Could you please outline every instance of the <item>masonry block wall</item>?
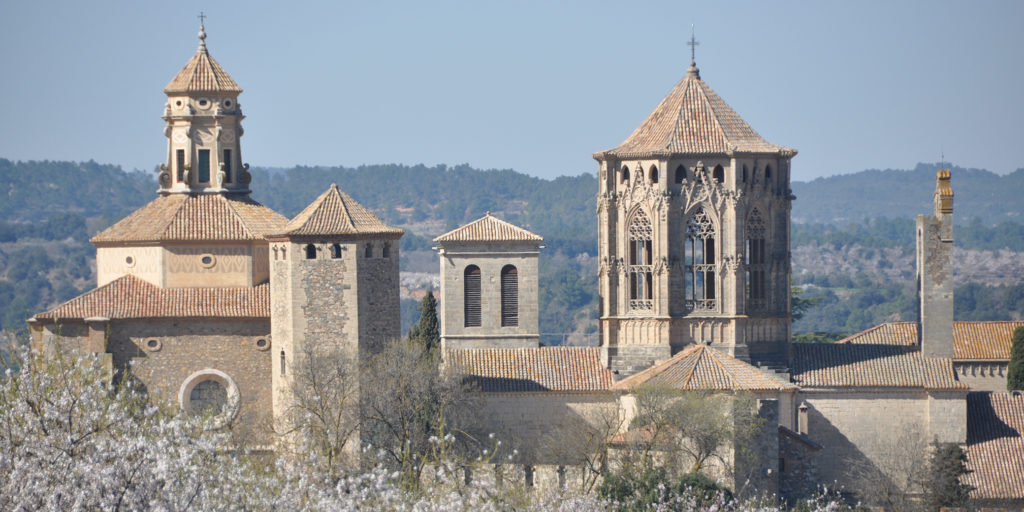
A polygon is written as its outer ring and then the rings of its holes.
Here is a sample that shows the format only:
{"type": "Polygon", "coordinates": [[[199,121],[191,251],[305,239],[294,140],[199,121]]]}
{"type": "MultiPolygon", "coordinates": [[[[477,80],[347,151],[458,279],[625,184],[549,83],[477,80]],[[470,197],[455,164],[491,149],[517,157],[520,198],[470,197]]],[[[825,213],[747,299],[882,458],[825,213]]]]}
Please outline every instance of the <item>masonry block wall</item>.
{"type": "Polygon", "coordinates": [[[399,249],[397,240],[363,242],[359,244],[358,256],[355,260],[358,266],[358,333],[360,357],[377,352],[383,348],[386,343],[401,338],[399,283],[399,249]]]}
{"type": "Polygon", "coordinates": [[[440,254],[441,276],[440,305],[442,345],[447,349],[480,348],[526,348],[539,346],[538,275],[539,248],[537,243],[483,242],[457,244],[446,241],[440,254]],[[508,264],[516,267],[518,284],[518,320],[515,326],[502,326],[501,272],[508,264]],[[465,269],[472,264],[480,269],[480,326],[467,326],[465,315],[465,269]]]}

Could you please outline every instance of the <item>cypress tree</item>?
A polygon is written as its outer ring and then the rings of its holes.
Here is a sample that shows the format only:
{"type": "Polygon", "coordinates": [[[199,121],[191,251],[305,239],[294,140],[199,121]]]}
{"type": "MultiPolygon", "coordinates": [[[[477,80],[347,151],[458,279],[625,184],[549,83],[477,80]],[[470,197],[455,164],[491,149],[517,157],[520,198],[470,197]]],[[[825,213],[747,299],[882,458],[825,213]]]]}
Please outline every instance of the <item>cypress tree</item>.
{"type": "Polygon", "coordinates": [[[957,443],[940,443],[934,442],[927,476],[924,482],[925,493],[924,498],[927,509],[936,512],[945,507],[965,507],[970,493],[975,488],[961,482],[961,478],[970,472],[966,467],[967,457],[962,448],[957,443]]]}
{"type": "Polygon", "coordinates": [[[410,340],[419,342],[427,351],[431,351],[440,346],[439,326],[437,315],[437,303],[431,291],[428,291],[418,308],[420,312],[420,318],[416,325],[410,328],[408,335],[410,340]]]}
{"type": "Polygon", "coordinates": [[[1019,327],[1014,330],[1012,341],[1012,345],[1008,367],[1007,382],[1007,388],[1009,391],[1024,390],[1024,327],[1019,327]]]}

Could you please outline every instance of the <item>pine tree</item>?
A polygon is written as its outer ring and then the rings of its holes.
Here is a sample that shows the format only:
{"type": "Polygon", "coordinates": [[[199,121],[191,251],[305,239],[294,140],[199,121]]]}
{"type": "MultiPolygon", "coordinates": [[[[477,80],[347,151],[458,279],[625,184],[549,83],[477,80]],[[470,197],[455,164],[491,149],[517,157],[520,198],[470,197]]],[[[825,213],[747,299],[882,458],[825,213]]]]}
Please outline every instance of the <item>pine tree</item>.
{"type": "Polygon", "coordinates": [[[1019,327],[1014,330],[1012,341],[1012,345],[1008,367],[1007,382],[1007,388],[1009,391],[1024,390],[1024,327],[1019,327]]]}
{"type": "Polygon", "coordinates": [[[933,444],[933,449],[926,478],[923,487],[925,491],[925,503],[928,510],[937,511],[944,507],[964,507],[974,487],[963,483],[960,479],[971,471],[966,468],[967,457],[962,448],[956,443],[940,443],[936,440],[933,444]]]}
{"type": "Polygon", "coordinates": [[[428,291],[418,308],[420,312],[420,318],[416,325],[412,326],[409,331],[408,336],[409,340],[416,341],[420,343],[427,351],[431,351],[440,346],[439,326],[437,315],[437,303],[432,292],[428,291]]]}

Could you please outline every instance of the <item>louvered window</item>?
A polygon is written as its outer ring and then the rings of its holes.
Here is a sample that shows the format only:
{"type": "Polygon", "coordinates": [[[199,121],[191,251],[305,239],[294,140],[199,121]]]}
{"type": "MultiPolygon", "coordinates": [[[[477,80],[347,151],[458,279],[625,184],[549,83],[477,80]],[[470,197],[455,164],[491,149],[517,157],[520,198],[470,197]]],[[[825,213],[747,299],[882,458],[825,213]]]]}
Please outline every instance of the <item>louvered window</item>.
{"type": "Polygon", "coordinates": [[[176,152],[177,176],[177,182],[184,182],[185,155],[185,151],[182,149],[178,149],[176,152]]]}
{"type": "Polygon", "coordinates": [[[518,326],[518,273],[516,267],[507,264],[501,271],[501,325],[504,327],[511,327],[518,326]]]}
{"type": "Polygon", "coordinates": [[[464,319],[465,327],[479,327],[481,324],[481,273],[479,268],[474,265],[469,265],[464,272],[464,319]]]}

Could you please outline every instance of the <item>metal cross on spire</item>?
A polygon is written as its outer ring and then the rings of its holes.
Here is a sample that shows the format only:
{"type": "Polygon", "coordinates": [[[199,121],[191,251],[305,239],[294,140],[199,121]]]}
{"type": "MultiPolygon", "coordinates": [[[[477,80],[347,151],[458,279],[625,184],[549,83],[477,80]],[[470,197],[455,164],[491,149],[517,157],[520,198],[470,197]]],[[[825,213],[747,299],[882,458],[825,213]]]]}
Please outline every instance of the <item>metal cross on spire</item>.
{"type": "Polygon", "coordinates": [[[691,47],[691,64],[695,63],[695,47],[701,44],[695,39],[694,30],[694,26],[695,25],[691,24],[691,40],[686,43],[687,45],[691,47]]]}
{"type": "Polygon", "coordinates": [[[200,19],[200,23],[202,27],[203,25],[206,17],[204,13],[201,11],[200,15],[199,15],[196,17],[200,19]]]}

